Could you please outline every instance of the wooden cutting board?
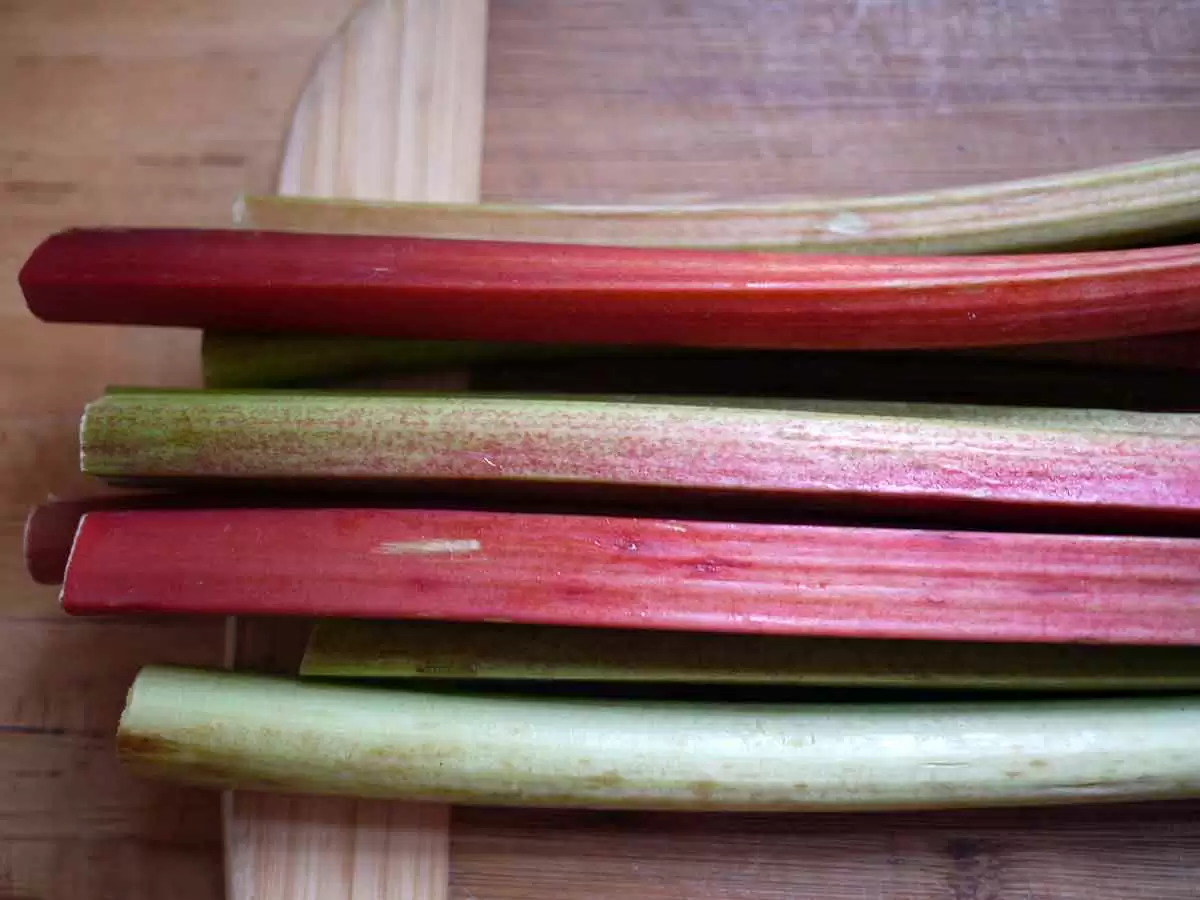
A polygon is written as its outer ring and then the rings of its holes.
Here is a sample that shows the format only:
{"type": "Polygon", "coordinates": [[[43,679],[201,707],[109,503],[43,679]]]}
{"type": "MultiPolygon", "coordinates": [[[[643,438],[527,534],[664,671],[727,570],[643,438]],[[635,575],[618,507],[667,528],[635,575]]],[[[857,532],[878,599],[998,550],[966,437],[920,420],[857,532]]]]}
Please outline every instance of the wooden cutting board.
{"type": "MultiPolygon", "coordinates": [[[[112,751],[112,731],[134,672],[147,663],[219,665],[221,630],[202,619],[70,621],[57,610],[55,591],[29,583],[20,558],[21,525],[31,503],[84,491],[75,444],[80,408],[110,384],[191,385],[199,375],[196,335],[147,329],[46,326],[29,317],[16,282],[17,269],[37,243],[55,230],[82,225],[223,226],[238,191],[270,189],[292,109],[313,64],[356,0],[11,0],[0,4],[0,601],[0,897],[4,900],[217,900],[222,896],[220,821],[212,793],[139,779],[119,768],[112,751]]],[[[803,0],[611,0],[583,3],[495,0],[490,9],[483,192],[488,199],[599,202],[861,193],[1020,176],[1200,148],[1200,0],[803,0]]],[[[826,900],[1182,900],[1200,895],[1200,806],[1180,805],[920,816],[691,817],[455,808],[451,816],[449,894],[456,900],[570,900],[601,897],[826,900]]],[[[341,845],[313,840],[306,854],[272,851],[292,882],[290,897],[313,896],[313,869],[353,864],[341,845]]],[[[358,879],[358,896],[397,896],[399,889],[379,862],[405,833],[358,842],[357,857],[379,880],[358,879]]],[[[281,666],[287,622],[266,630],[281,666]]],[[[343,839],[384,830],[340,830],[343,839]]],[[[271,655],[244,643],[247,656],[271,655]]]]}
{"type": "MultiPolygon", "coordinates": [[[[1035,897],[1126,898],[1135,883],[1144,897],[1186,896],[1200,863],[1200,828],[1191,824],[1195,808],[1187,805],[917,816],[696,816],[461,810],[452,817],[447,807],[238,793],[225,799],[230,900],[443,900],[451,894],[451,847],[455,848],[453,894],[465,898],[637,896],[672,897],[954,898],[958,900],[1028,900],[1035,897]]],[[[278,192],[303,196],[474,202],[480,200],[488,7],[485,0],[373,0],[352,19],[322,57],[297,105],[282,159],[278,192]]],[[[863,116],[862,127],[816,129],[810,140],[824,142],[815,165],[832,174],[828,183],[879,191],[1009,175],[983,165],[938,168],[965,148],[952,142],[954,109],[966,99],[996,96],[991,128],[978,129],[1012,161],[1064,129],[1032,114],[999,76],[980,68],[965,85],[936,62],[952,52],[966,14],[957,3],[950,23],[937,18],[948,3],[902,3],[883,13],[870,0],[857,0],[828,22],[874,35],[874,53],[888,53],[887,38],[902,29],[914,55],[896,64],[929,71],[896,85],[897,101],[934,109],[934,118],[914,123],[895,116],[890,105],[863,116]],[[896,188],[857,169],[877,165],[890,133],[898,135],[910,177],[896,188]],[[925,94],[905,97],[917,85],[925,94]]],[[[239,632],[241,663],[292,669],[303,628],[244,622],[239,632]]],[[[711,145],[729,144],[731,126],[710,107],[691,133],[675,135],[672,153],[704,163],[711,145]]],[[[728,113],[735,127],[743,92],[770,94],[776,73],[741,69],[754,80],[726,82],[712,75],[679,103],[700,102],[706,91],[732,91],[728,113]]],[[[855,79],[855,59],[827,59],[828,69],[810,73],[812,96],[793,99],[800,111],[855,79]]],[[[738,180],[718,165],[704,191],[679,191],[679,202],[737,196],[738,180]]],[[[997,15],[994,27],[1031,28],[1065,14],[1057,4],[1023,20],[997,15]]],[[[799,5],[762,4],[770,10],[747,19],[758,30],[799,13],[799,5]]],[[[773,136],[734,138],[732,155],[745,153],[750,167],[773,136]]],[[[612,75],[633,88],[627,102],[637,104],[637,78],[654,78],[653,46],[633,76],[612,75]]],[[[787,60],[790,50],[760,32],[769,59],[787,60]]],[[[1087,93],[1084,85],[1051,83],[1025,89],[1087,93]]],[[[795,194],[783,183],[753,190],[758,196],[795,194]]],[[[687,17],[687,4],[663,4],[660,15],[687,17]]],[[[737,70],[736,51],[725,37],[719,48],[737,70]]],[[[816,26],[812,39],[851,41],[816,26]]],[[[564,143],[571,145],[570,128],[591,125],[564,120],[564,143]]],[[[1078,149],[1076,164],[1101,161],[1078,149]]],[[[1011,49],[1023,38],[1010,34],[1001,46],[1011,49]]],[[[603,194],[597,200],[637,199],[603,194]]],[[[836,3],[808,4],[827,11],[836,3]]]]}

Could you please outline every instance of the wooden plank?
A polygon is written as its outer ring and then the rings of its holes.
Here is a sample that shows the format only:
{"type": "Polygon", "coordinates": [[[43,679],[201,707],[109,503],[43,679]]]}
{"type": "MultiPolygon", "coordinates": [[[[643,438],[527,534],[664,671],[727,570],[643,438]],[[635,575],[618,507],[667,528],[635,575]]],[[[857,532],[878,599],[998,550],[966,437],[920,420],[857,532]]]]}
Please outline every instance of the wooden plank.
{"type": "Polygon", "coordinates": [[[229,794],[227,837],[229,898],[287,898],[291,900],[381,900],[387,898],[414,900],[447,896],[449,807],[381,801],[347,801],[343,799],[240,792],[229,794]]]}
{"type": "Polygon", "coordinates": [[[976,900],[1131,900],[1136,897],[1170,900],[1194,899],[1200,870],[1200,839],[1196,804],[1173,804],[890,815],[737,816],[523,811],[456,807],[453,826],[452,900],[592,900],[597,897],[636,897],[642,900],[976,900]]]}
{"type": "MultiPolygon", "coordinates": [[[[374,0],[354,16],[321,59],[297,106],[280,169],[278,192],[306,196],[478,202],[480,185],[488,6],[486,0],[374,0]]],[[[225,799],[229,900],[443,900],[448,890],[449,812],[447,807],[239,793],[225,799]]],[[[276,637],[271,623],[246,623],[238,659],[261,669],[269,656],[277,667],[296,635],[276,637]]]]}
{"type": "Polygon", "coordinates": [[[219,634],[213,627],[190,622],[81,622],[44,615],[7,617],[3,621],[0,678],[0,750],[0,897],[75,898],[110,895],[135,900],[157,900],[176,877],[172,895],[182,900],[214,900],[219,894],[219,809],[211,793],[144,781],[121,769],[114,755],[112,734],[127,687],[137,670],[150,659],[189,665],[211,665],[219,649],[219,634]]]}
{"type": "Polygon", "coordinates": [[[324,54],[298,102],[285,147],[277,191],[286,195],[364,199],[394,199],[478,202],[480,193],[487,17],[487,0],[371,0],[346,26],[324,54]]]}
{"type": "Polygon", "coordinates": [[[484,195],[490,200],[596,203],[652,201],[700,202],[904,191],[1041,174],[1200,147],[1200,7],[1190,0],[1165,4],[1156,0],[1041,0],[1016,6],[955,0],[810,0],[802,4],[740,0],[654,0],[566,4],[548,0],[510,0],[494,9],[489,52],[484,195]]]}

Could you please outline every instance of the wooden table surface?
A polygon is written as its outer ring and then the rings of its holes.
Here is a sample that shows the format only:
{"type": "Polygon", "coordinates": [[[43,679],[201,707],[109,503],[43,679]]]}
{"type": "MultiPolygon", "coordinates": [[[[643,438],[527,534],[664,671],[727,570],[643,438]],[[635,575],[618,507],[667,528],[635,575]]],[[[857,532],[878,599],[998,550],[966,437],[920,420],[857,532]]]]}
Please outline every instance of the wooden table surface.
{"type": "MultiPolygon", "coordinates": [[[[54,591],[27,584],[19,558],[21,524],[28,504],[86,488],[77,474],[76,424],[82,404],[110,383],[189,384],[198,376],[196,336],[153,331],[43,326],[26,314],[14,276],[35,242],[58,228],[84,224],[223,225],[239,191],[268,189],[291,105],[319,48],[353,5],[347,0],[0,0],[0,617],[0,900],[216,898],[222,893],[217,796],[135,781],[113,763],[110,736],[133,671],[149,661],[215,665],[222,649],[220,623],[68,621],[57,612],[54,591]]],[[[711,199],[889,191],[1035,174],[1200,147],[1200,3],[1195,0],[807,0],[803,2],[639,0],[559,4],[546,0],[493,0],[484,189],[489,198],[591,201],[711,199]]],[[[458,810],[454,830],[453,896],[465,900],[615,896],[1009,900],[1200,896],[1200,806],[1167,805],[924,816],[711,817],[458,810]]]]}

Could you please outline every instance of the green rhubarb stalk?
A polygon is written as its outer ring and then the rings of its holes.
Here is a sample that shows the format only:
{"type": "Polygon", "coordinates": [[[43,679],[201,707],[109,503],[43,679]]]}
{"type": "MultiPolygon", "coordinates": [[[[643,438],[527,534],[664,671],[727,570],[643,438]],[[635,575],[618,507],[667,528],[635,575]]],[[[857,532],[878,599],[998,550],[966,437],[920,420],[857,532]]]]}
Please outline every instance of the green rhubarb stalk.
{"type": "Polygon", "coordinates": [[[235,388],[285,385],[380,372],[398,373],[512,361],[536,361],[628,353],[623,347],[457,341],[414,341],[379,338],[346,338],[297,335],[264,335],[205,332],[202,346],[204,382],[208,388],[235,388]]]}
{"type": "Polygon", "coordinates": [[[972,690],[1071,691],[1156,691],[1200,688],[1200,652],[1193,648],[977,643],[786,637],[759,635],[636,631],[448,622],[323,620],[314,629],[300,669],[303,676],[360,679],[471,679],[505,681],[624,682],[699,684],[760,684],[972,690]]]}
{"type": "Polygon", "coordinates": [[[783,203],[694,206],[540,206],[403,203],[264,196],[243,197],[235,209],[234,220],[243,227],[277,231],[302,231],[619,246],[906,255],[945,255],[1086,249],[1151,244],[1196,228],[1200,220],[1200,151],[1126,164],[994,184],[943,189],[922,193],[877,197],[804,200],[783,203]]]}
{"type": "MultiPolygon", "coordinates": [[[[787,397],[721,397],[646,395],[533,395],[497,392],[448,393],[411,391],[377,394],[323,390],[293,392],[169,389],[117,386],[87,405],[82,422],[84,446],[100,450],[126,438],[137,438],[144,427],[159,424],[159,416],[193,413],[204,417],[195,422],[230,432],[235,423],[224,418],[210,422],[206,416],[237,415],[246,428],[256,423],[246,416],[263,414],[263,424],[275,421],[274,408],[281,419],[309,412],[313,415],[356,412],[384,416],[389,410],[406,411],[409,406],[435,413],[478,407],[481,414],[527,413],[538,418],[572,414],[625,413],[645,407],[661,407],[645,413],[651,417],[690,416],[688,409],[707,410],[712,414],[794,413],[797,420],[808,415],[938,422],[946,425],[1181,437],[1200,437],[1200,414],[1093,409],[787,397]]],[[[184,452],[184,434],[147,434],[155,440],[172,437],[175,449],[184,452]]],[[[322,434],[310,438],[313,442],[330,436],[322,434]]]]}
{"type": "Polygon", "coordinates": [[[550,385],[577,380],[655,383],[663,378],[681,384],[712,384],[720,373],[731,393],[786,388],[792,393],[810,391],[814,379],[820,389],[846,396],[894,395],[899,390],[1040,404],[1045,397],[1067,397],[1083,405],[1096,405],[1101,397],[1146,397],[1150,403],[1186,395],[1183,385],[1169,371],[1199,367],[1200,338],[1192,333],[1070,345],[1046,345],[988,350],[882,352],[794,351],[708,351],[691,348],[654,348],[608,345],[537,344],[233,334],[205,332],[202,353],[205,386],[220,389],[334,384],[356,378],[411,379],[413,375],[459,370],[461,379],[477,388],[515,381],[550,385]],[[1134,370],[1122,376],[1119,393],[1114,394],[1111,365],[1134,370]]]}
{"type": "Polygon", "coordinates": [[[1200,726],[1200,697],[823,705],[727,704],[457,695],[310,683],[259,676],[150,667],[137,676],[120,723],[117,743],[122,761],[144,774],[225,789],[259,789],[426,801],[512,805],[743,811],[911,809],[1141,800],[1200,796],[1200,756],[1194,749],[1200,726]]]}
{"type": "Polygon", "coordinates": [[[365,395],[181,391],[113,392],[88,405],[81,426],[81,467],[84,473],[123,482],[172,483],[179,480],[364,485],[457,492],[485,487],[515,496],[570,496],[572,491],[603,491],[606,497],[638,504],[670,498],[686,503],[734,498],[768,504],[830,503],[856,511],[1027,519],[1044,528],[1053,520],[1134,527],[1188,526],[1200,508],[1196,448],[1200,419],[1198,415],[815,401],[525,397],[458,394],[365,395]]]}

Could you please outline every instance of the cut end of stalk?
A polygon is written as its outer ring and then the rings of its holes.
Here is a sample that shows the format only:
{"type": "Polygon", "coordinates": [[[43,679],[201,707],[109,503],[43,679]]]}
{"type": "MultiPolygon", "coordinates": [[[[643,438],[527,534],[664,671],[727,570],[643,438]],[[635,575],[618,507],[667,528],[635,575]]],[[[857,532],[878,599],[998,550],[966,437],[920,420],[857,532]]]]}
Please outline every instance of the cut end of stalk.
{"type": "Polygon", "coordinates": [[[78,426],[78,447],[79,471],[86,473],[90,471],[89,448],[92,444],[91,435],[91,423],[96,410],[103,407],[109,396],[109,392],[85,404],[78,426]]]}
{"type": "Polygon", "coordinates": [[[107,503],[103,500],[48,501],[31,509],[26,519],[23,536],[23,556],[28,574],[36,583],[49,586],[62,584],[74,544],[81,526],[84,513],[91,508],[103,508],[107,503]]]}
{"type": "Polygon", "coordinates": [[[66,612],[70,613],[66,583],[77,548],[88,518],[88,513],[84,512],[79,517],[63,568],[62,575],[60,579],[62,586],[59,591],[58,598],[59,606],[66,612]]]}
{"type": "Polygon", "coordinates": [[[117,755],[122,764],[134,770],[144,770],[170,764],[176,760],[175,746],[172,741],[155,736],[151,731],[146,731],[140,720],[144,693],[152,693],[159,678],[181,673],[186,670],[152,666],[141,669],[135,676],[126,693],[125,705],[119,718],[115,740],[117,755]]]}
{"type": "Polygon", "coordinates": [[[27,573],[34,582],[43,585],[55,585],[61,583],[61,574],[65,570],[66,558],[58,552],[63,545],[59,533],[59,522],[51,521],[53,504],[42,504],[29,509],[22,532],[22,553],[27,573]]]}

